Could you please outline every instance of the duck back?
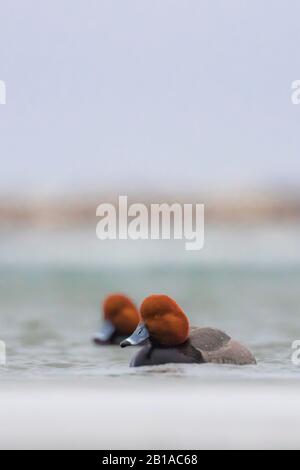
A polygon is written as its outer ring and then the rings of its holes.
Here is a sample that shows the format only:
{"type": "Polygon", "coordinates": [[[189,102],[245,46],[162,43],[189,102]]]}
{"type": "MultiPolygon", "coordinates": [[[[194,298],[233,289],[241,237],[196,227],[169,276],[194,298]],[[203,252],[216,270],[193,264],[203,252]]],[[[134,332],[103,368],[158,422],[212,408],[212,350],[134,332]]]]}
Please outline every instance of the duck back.
{"type": "Polygon", "coordinates": [[[193,328],[191,330],[190,339],[191,345],[201,353],[204,362],[209,363],[245,365],[257,364],[253,355],[245,346],[234,340],[224,332],[213,328],[193,328]]]}

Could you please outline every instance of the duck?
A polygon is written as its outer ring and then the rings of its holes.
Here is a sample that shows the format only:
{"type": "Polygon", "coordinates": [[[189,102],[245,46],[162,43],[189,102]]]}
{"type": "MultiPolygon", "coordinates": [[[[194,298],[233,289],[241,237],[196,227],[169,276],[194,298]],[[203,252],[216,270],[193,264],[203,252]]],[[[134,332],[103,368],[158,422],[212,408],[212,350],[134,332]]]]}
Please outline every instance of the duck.
{"type": "Polygon", "coordinates": [[[222,331],[212,328],[190,327],[188,318],[184,311],[173,299],[166,295],[151,295],[144,300],[140,309],[141,321],[133,334],[119,344],[122,348],[134,345],[139,345],[143,347],[138,350],[132,359],[130,365],[132,367],[161,365],[171,363],[193,363],[202,364],[209,363],[241,365],[256,365],[256,359],[249,349],[222,331]]]}
{"type": "Polygon", "coordinates": [[[98,345],[119,345],[121,341],[133,333],[141,320],[139,310],[132,300],[124,294],[117,293],[108,295],[104,300],[102,305],[103,321],[100,331],[93,336],[93,342],[98,345]]]}

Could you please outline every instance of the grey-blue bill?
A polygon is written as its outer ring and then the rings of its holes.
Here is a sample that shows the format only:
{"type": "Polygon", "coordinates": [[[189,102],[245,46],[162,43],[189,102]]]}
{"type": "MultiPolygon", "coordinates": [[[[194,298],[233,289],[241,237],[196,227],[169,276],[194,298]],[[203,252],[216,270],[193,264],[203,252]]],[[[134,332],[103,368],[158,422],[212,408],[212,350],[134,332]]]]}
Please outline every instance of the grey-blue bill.
{"type": "Polygon", "coordinates": [[[95,342],[99,342],[104,343],[109,341],[112,337],[116,331],[116,329],[114,325],[109,321],[105,320],[103,324],[100,331],[94,335],[94,338],[93,338],[95,342]]]}
{"type": "Polygon", "coordinates": [[[137,327],[133,334],[125,340],[120,343],[120,346],[123,348],[128,346],[139,345],[143,344],[146,342],[150,335],[148,330],[146,326],[142,321],[137,327]]]}

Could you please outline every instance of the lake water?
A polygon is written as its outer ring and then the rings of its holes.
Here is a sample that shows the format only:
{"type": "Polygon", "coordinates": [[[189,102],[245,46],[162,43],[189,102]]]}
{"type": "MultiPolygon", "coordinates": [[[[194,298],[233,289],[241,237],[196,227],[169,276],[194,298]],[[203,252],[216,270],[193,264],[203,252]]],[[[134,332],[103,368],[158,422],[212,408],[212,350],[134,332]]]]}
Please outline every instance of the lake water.
{"type": "MultiPolygon", "coordinates": [[[[182,242],[99,242],[92,228],[60,232],[47,230],[25,231],[2,231],[0,235],[0,339],[7,344],[7,366],[0,368],[0,378],[4,391],[23,394],[24,387],[39,388],[45,391],[63,384],[63,389],[86,387],[82,397],[96,389],[130,394],[132,388],[146,395],[150,389],[160,387],[162,397],[170,387],[174,390],[181,387],[185,396],[195,393],[195,387],[211,387],[210,391],[230,386],[236,395],[238,387],[255,386],[257,403],[259,399],[259,387],[270,387],[274,391],[281,387],[299,390],[300,367],[292,364],[292,342],[300,338],[300,273],[299,226],[266,225],[257,227],[236,227],[212,226],[207,229],[205,249],[198,253],[186,253],[182,242]],[[242,367],[207,365],[168,365],[151,368],[131,369],[128,365],[134,348],[96,347],[89,340],[100,324],[99,304],[105,295],[115,291],[124,291],[139,302],[150,293],[165,293],[175,298],[189,316],[192,325],[218,327],[249,346],[258,360],[258,366],[242,367]]],[[[174,441],[174,446],[180,447],[181,442],[174,441]]],[[[183,442],[186,447],[192,442],[183,442]]],[[[115,443],[121,444],[117,437],[115,443]]]]}

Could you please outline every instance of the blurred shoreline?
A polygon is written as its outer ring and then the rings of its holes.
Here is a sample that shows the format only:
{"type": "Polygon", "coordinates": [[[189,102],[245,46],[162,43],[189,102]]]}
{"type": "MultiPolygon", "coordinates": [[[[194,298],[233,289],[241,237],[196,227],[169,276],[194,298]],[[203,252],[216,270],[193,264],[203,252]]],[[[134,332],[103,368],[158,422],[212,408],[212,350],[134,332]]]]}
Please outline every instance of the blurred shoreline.
{"type": "MultiPolygon", "coordinates": [[[[207,222],[238,223],[288,222],[300,222],[300,192],[273,191],[260,192],[240,191],[236,192],[189,194],[174,195],[170,194],[157,194],[153,195],[137,193],[128,195],[128,204],[141,203],[149,207],[151,204],[196,203],[205,205],[205,217],[207,222]]],[[[24,226],[32,228],[61,228],[94,224],[96,219],[96,207],[103,202],[113,204],[117,209],[119,194],[105,193],[98,195],[92,193],[81,195],[53,196],[20,196],[2,195],[0,199],[0,223],[2,228],[11,228],[19,226],[24,226]]]]}

